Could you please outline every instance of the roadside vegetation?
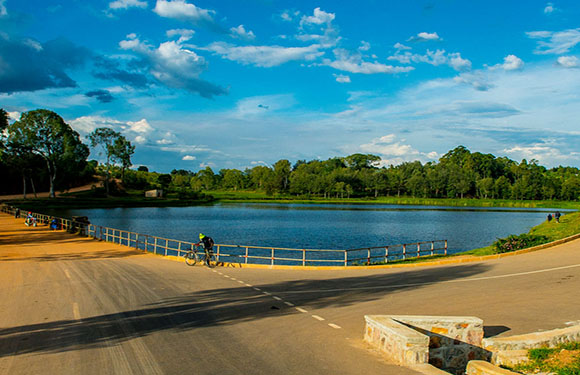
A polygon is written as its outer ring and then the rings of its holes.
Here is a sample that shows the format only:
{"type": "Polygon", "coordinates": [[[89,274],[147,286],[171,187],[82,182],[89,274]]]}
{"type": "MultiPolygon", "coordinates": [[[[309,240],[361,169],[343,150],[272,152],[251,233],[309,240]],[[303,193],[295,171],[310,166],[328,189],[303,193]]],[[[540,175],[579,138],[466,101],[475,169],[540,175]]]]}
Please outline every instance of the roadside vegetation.
{"type": "Polygon", "coordinates": [[[569,343],[561,344],[554,348],[544,348],[532,349],[528,351],[529,362],[515,366],[512,370],[525,374],[549,373],[559,375],[580,375],[580,342],[569,343]]]}

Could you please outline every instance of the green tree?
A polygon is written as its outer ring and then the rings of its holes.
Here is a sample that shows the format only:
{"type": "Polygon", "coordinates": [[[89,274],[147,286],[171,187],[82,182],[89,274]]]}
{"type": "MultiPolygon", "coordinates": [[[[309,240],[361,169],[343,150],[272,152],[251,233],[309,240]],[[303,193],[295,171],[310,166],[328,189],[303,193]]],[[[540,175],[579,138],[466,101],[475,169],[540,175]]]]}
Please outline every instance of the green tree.
{"type": "Polygon", "coordinates": [[[476,187],[479,195],[481,199],[482,198],[486,199],[493,194],[494,180],[490,177],[485,177],[487,178],[483,178],[476,181],[476,187]]]}
{"type": "Polygon", "coordinates": [[[114,140],[112,147],[112,161],[121,164],[121,177],[122,181],[125,181],[125,173],[126,169],[130,168],[132,164],[131,161],[131,157],[135,151],[135,147],[124,136],[120,135],[114,140]]]}
{"type": "Polygon", "coordinates": [[[291,171],[291,165],[289,161],[284,159],[280,160],[273,165],[274,174],[275,182],[274,180],[275,189],[280,192],[287,192],[289,185],[289,179],[291,171]]]}
{"type": "Polygon", "coordinates": [[[110,128],[102,127],[96,129],[90,134],[87,136],[91,144],[91,147],[95,148],[100,147],[101,149],[98,155],[102,155],[104,152],[106,163],[106,172],[105,181],[106,193],[109,194],[110,190],[109,184],[110,176],[111,161],[115,156],[115,144],[117,140],[122,135],[110,128]]]}
{"type": "Polygon", "coordinates": [[[20,119],[8,127],[8,147],[15,148],[38,155],[44,159],[48,171],[50,191],[50,197],[55,197],[55,181],[60,169],[64,167],[65,163],[75,163],[79,165],[86,162],[89,152],[87,146],[82,143],[78,134],[56,113],[48,110],[40,109],[22,113],[20,119]]]}
{"type": "Polygon", "coordinates": [[[358,153],[345,157],[344,161],[347,167],[352,168],[358,170],[365,168],[373,168],[377,166],[381,159],[379,156],[370,154],[363,154],[358,153]]]}

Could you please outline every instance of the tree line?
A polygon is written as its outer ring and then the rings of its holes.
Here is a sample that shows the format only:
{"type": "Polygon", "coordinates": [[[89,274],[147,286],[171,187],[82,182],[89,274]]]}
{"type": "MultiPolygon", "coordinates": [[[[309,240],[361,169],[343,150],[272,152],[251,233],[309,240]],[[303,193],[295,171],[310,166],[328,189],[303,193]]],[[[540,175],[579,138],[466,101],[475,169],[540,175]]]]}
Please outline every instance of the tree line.
{"type": "Polygon", "coordinates": [[[405,162],[398,165],[381,166],[381,158],[376,155],[358,153],[344,157],[336,157],[325,160],[299,160],[293,164],[284,158],[271,165],[259,165],[244,170],[222,169],[216,172],[208,166],[196,172],[182,169],[175,169],[167,174],[150,172],[146,166],[130,169],[135,148],[123,135],[109,128],[96,128],[86,139],[88,145],[82,142],[81,137],[57,113],[41,109],[22,113],[19,120],[9,124],[7,112],[0,108],[0,172],[4,178],[0,193],[26,192],[28,184],[33,189],[48,189],[53,197],[56,188],[65,189],[93,181],[96,175],[102,175],[107,195],[125,189],[144,190],[159,187],[184,198],[200,197],[199,193],[216,190],[257,191],[272,195],[311,198],[345,198],[358,197],[403,196],[422,198],[467,198],[529,200],[580,200],[580,170],[575,167],[563,167],[547,168],[538,164],[538,160],[516,162],[508,158],[470,151],[465,146],[459,146],[448,152],[436,162],[423,163],[419,161],[405,162]],[[90,146],[104,158],[104,164],[87,160],[90,146]],[[122,180],[122,186],[118,187],[114,180],[122,180]]]}
{"type": "Polygon", "coordinates": [[[529,200],[580,200],[580,170],[574,167],[547,168],[538,164],[537,160],[516,162],[508,158],[469,151],[465,146],[458,146],[441,157],[438,162],[423,163],[416,161],[380,167],[380,157],[372,154],[356,154],[324,160],[298,161],[292,165],[288,160],[280,160],[271,166],[259,165],[242,171],[237,169],[221,169],[216,173],[209,166],[196,172],[180,169],[164,175],[146,172],[146,168],[131,172],[126,179],[128,184],[137,187],[155,186],[182,192],[190,191],[199,192],[218,190],[249,191],[261,191],[273,195],[290,195],[308,198],[345,198],[356,197],[405,196],[425,198],[467,198],[529,200]]]}
{"type": "MultiPolygon", "coordinates": [[[[25,198],[29,185],[35,195],[37,189],[44,190],[48,189],[50,197],[54,197],[57,187],[63,190],[93,181],[99,168],[97,161],[87,161],[90,151],[89,146],[83,143],[79,134],[68,125],[57,113],[43,109],[39,109],[22,113],[20,119],[9,124],[9,115],[4,109],[0,109],[0,171],[5,182],[0,188],[0,193],[14,193],[21,188],[25,198]]],[[[109,171],[112,164],[120,164],[123,171],[131,166],[131,160],[135,147],[121,134],[109,128],[97,128],[87,138],[91,146],[105,156],[105,182],[107,193],[109,192],[109,171]]]]}

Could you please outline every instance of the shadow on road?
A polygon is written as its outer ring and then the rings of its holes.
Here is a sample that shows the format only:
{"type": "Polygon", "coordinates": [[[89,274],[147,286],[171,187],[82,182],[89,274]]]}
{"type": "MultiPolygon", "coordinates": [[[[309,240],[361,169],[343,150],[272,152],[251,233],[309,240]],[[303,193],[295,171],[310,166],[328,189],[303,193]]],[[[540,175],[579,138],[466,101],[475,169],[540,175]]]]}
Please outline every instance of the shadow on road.
{"type": "MultiPolygon", "coordinates": [[[[111,346],[123,341],[161,331],[179,331],[190,330],[194,341],[197,328],[230,325],[249,321],[295,314],[297,310],[247,287],[226,288],[193,292],[175,298],[165,299],[138,309],[112,314],[91,317],[80,320],[66,320],[0,329],[0,357],[26,353],[70,351],[88,347],[111,346]]],[[[469,277],[488,270],[489,266],[482,264],[440,268],[427,268],[411,271],[353,277],[346,277],[329,280],[311,280],[287,281],[259,286],[262,290],[270,292],[275,295],[284,295],[284,291],[298,291],[309,292],[300,294],[300,306],[307,308],[349,305],[381,298],[390,293],[421,287],[425,283],[434,284],[445,281],[469,277]]]]}

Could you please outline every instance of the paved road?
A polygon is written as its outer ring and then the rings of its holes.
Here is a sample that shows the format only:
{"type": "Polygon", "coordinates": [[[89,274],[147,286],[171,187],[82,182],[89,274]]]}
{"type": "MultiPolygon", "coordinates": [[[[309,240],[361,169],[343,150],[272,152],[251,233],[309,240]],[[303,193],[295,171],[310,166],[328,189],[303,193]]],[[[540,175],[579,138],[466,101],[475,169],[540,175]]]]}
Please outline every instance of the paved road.
{"type": "Polygon", "coordinates": [[[486,262],[447,266],[373,270],[307,271],[192,267],[118,246],[48,231],[44,227],[30,228],[7,216],[0,216],[0,374],[175,374],[180,373],[219,374],[414,374],[411,370],[386,363],[362,342],[364,314],[472,315],[484,319],[487,334],[512,334],[562,327],[568,322],[580,320],[578,279],[580,275],[580,242],[574,242],[538,252],[486,262]]]}

